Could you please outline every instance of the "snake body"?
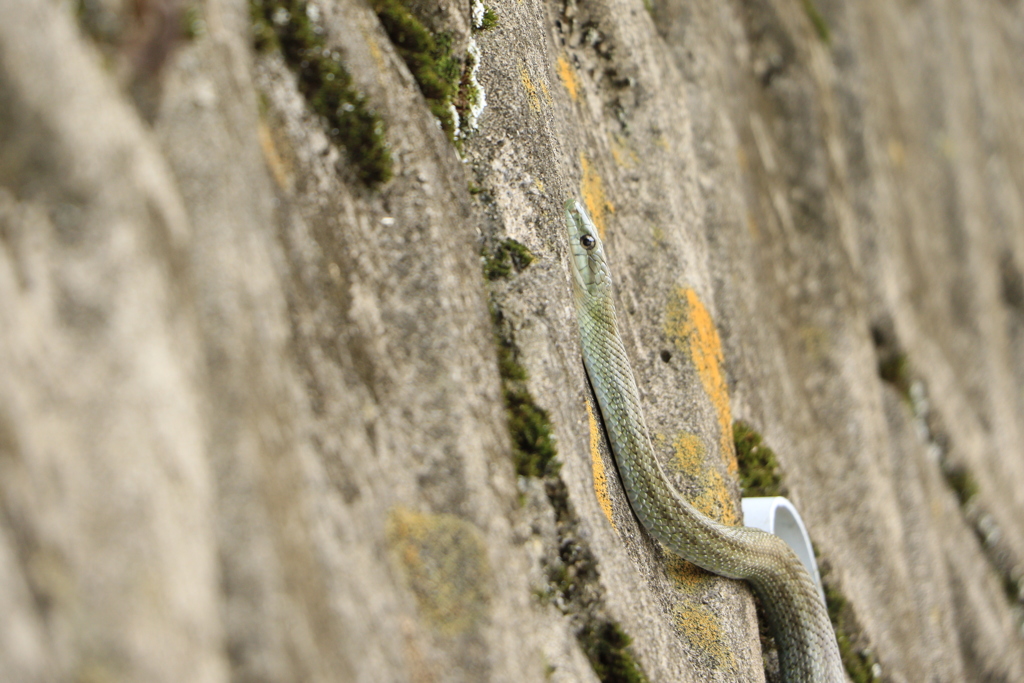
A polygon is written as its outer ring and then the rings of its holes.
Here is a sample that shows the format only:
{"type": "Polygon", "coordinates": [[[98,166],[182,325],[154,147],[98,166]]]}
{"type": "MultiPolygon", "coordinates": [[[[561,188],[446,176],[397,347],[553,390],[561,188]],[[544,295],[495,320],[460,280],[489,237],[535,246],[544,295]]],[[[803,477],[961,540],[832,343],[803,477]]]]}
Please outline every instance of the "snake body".
{"type": "Polygon", "coordinates": [[[572,266],[574,299],[582,342],[584,362],[598,402],[620,476],[634,513],[647,531],[673,553],[713,573],[730,578],[747,580],[760,598],[778,648],[782,678],[785,683],[842,683],[846,681],[833,628],[815,583],[793,551],[780,538],[758,529],[723,525],[702,514],[673,488],[655,457],[640,404],[634,377],[617,328],[611,280],[600,236],[581,203],[569,199],[565,207],[572,266]]]}

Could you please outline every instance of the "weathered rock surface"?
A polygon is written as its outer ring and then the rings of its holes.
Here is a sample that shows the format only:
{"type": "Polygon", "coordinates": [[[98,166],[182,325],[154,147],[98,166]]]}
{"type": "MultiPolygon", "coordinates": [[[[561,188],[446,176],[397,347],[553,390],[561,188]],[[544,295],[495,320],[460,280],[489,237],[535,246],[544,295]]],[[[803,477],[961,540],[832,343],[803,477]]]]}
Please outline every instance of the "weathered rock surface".
{"type": "Polygon", "coordinates": [[[733,420],[756,426],[777,454],[790,496],[802,511],[836,594],[846,596],[843,626],[863,675],[889,681],[1024,681],[1024,5],[1019,0],[840,3],[836,0],[493,1],[497,26],[479,31],[471,2],[405,3],[436,37],[447,32],[463,68],[477,49],[483,115],[450,143],[381,18],[394,3],[342,0],[273,3],[268,31],[280,30],[304,6],[317,50],[296,61],[275,45],[253,48],[253,13],[244,1],[3,1],[0,25],[0,612],[0,679],[7,681],[615,681],[642,671],[649,681],[758,681],[766,677],[754,603],[746,586],[704,574],[664,554],[632,519],[592,410],[571,307],[561,212],[566,196],[581,196],[607,237],[622,324],[657,449],[683,491],[711,516],[739,521],[733,420]],[[310,95],[302,70],[320,57],[339,63],[383,124],[391,179],[369,186],[310,95]],[[521,456],[550,429],[559,464],[527,468],[521,456]],[[534,256],[494,268],[512,238],[534,256]]]}

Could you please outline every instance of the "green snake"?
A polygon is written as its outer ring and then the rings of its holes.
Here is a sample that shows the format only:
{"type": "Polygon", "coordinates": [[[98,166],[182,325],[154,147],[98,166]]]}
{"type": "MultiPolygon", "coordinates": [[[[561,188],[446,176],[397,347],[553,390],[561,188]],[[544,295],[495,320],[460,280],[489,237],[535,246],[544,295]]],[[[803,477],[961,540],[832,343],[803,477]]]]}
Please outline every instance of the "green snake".
{"type": "Polygon", "coordinates": [[[582,205],[571,199],[564,205],[570,248],[573,289],[585,365],[598,402],[620,476],[634,513],[648,533],[673,553],[717,575],[748,581],[761,601],[778,648],[782,678],[787,683],[842,683],[846,680],[833,628],[816,585],[794,552],[779,537],[751,527],[721,525],[700,512],[674,489],[654,455],[630,364],[617,329],[611,279],[601,238],[582,205]]]}

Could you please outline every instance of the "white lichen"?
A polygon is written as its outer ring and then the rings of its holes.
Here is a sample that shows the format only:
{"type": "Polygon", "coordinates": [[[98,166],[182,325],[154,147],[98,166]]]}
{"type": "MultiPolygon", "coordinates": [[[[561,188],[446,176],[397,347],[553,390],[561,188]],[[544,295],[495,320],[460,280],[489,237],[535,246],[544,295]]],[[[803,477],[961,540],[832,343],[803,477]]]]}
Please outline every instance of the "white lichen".
{"type": "Polygon", "coordinates": [[[467,49],[469,73],[468,80],[468,97],[469,107],[466,125],[470,130],[477,130],[479,119],[486,106],[486,94],[477,77],[481,62],[481,52],[475,40],[471,38],[467,49]]]}
{"type": "Polygon", "coordinates": [[[471,10],[473,27],[477,29],[482,29],[486,10],[482,0],[472,0],[471,10]]]}
{"type": "Polygon", "coordinates": [[[463,135],[462,128],[458,111],[454,104],[450,102],[448,106],[449,108],[449,112],[453,125],[453,138],[456,140],[460,139],[463,135]]]}

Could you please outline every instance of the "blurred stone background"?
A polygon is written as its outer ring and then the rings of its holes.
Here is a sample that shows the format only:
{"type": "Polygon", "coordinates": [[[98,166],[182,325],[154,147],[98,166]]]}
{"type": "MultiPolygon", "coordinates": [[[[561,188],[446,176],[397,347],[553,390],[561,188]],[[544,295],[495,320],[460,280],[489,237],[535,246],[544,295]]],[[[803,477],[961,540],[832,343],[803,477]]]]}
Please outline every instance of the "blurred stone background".
{"type": "Polygon", "coordinates": [[[582,197],[606,237],[623,329],[658,453],[682,490],[709,515],[738,524],[741,488],[756,456],[800,509],[817,548],[851,681],[1024,681],[1024,4],[1019,0],[724,0],[0,0],[0,614],[0,679],[7,681],[758,681],[777,676],[770,643],[760,635],[750,590],[667,556],[631,518],[591,402],[570,301],[561,207],[567,197],[582,197]]]}

